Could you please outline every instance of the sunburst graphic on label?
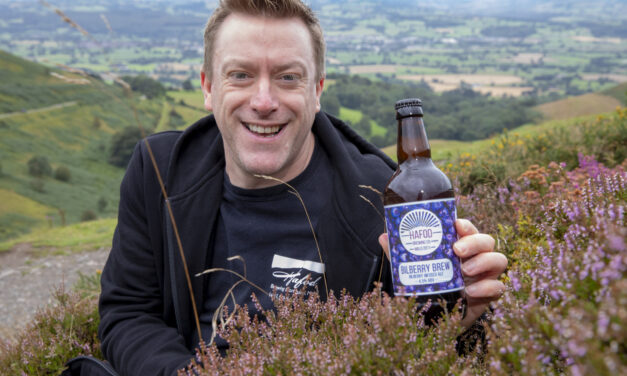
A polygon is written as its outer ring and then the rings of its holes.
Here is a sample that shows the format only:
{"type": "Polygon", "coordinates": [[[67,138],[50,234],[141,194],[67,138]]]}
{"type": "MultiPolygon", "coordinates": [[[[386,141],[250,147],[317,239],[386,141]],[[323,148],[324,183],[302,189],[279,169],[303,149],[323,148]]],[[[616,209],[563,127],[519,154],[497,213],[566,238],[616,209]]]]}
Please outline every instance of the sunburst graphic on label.
{"type": "Polygon", "coordinates": [[[408,212],[402,219],[399,228],[399,233],[402,245],[409,252],[416,255],[426,255],[431,253],[437,249],[441,242],[442,238],[442,224],[438,217],[430,211],[423,209],[418,209],[408,212]]]}

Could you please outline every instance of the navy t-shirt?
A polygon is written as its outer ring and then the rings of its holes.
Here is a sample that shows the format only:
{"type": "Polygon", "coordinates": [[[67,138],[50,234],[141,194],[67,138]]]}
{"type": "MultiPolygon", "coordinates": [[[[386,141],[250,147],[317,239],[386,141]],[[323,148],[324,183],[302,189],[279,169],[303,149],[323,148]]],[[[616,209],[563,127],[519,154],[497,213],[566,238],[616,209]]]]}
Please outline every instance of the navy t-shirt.
{"type": "MultiPolygon", "coordinates": [[[[222,268],[237,272],[270,294],[281,294],[289,290],[321,291],[325,289],[322,274],[324,270],[305,211],[298,197],[292,193],[290,188],[283,184],[261,189],[242,189],[231,184],[225,172],[223,192],[208,268],[222,268]]],[[[211,337],[211,321],[216,310],[225,298],[229,313],[233,311],[233,300],[239,305],[247,304],[251,316],[258,313],[250,298],[254,292],[264,310],[272,307],[271,297],[249,283],[241,281],[241,277],[226,271],[216,271],[206,276],[205,292],[200,319],[204,338],[207,342],[211,337]],[[231,296],[228,292],[236,283],[231,296]]],[[[314,228],[316,228],[321,212],[332,195],[332,172],[328,158],[317,142],[310,163],[302,173],[288,183],[298,191],[303,200],[314,228]]],[[[219,338],[215,338],[219,348],[227,345],[219,338]]]]}

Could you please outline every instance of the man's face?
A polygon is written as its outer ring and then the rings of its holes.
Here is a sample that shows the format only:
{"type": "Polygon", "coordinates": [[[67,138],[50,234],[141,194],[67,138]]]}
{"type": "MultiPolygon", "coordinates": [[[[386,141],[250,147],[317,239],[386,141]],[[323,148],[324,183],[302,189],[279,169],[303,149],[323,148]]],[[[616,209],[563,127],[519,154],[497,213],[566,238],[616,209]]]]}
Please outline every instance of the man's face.
{"type": "Polygon", "coordinates": [[[246,188],[256,188],[277,184],[272,181],[256,178],[255,174],[269,175],[286,181],[295,177],[304,170],[308,163],[314,148],[314,137],[311,130],[315,115],[319,110],[324,79],[316,80],[314,52],[310,35],[304,23],[298,18],[283,19],[251,16],[236,13],[228,16],[220,27],[214,46],[211,79],[201,73],[202,87],[205,98],[205,107],[213,112],[224,141],[227,174],[234,185],[246,188]]]}

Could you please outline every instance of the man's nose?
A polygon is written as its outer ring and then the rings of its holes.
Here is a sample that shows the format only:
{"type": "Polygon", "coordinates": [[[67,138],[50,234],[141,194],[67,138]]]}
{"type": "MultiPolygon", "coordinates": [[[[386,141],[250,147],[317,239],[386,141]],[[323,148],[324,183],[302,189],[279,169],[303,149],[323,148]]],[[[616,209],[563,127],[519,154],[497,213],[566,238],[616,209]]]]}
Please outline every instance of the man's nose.
{"type": "Polygon", "coordinates": [[[274,93],[270,80],[265,78],[259,80],[256,87],[256,91],[251,99],[251,105],[252,109],[262,116],[266,116],[277,110],[279,104],[277,99],[274,93]]]}

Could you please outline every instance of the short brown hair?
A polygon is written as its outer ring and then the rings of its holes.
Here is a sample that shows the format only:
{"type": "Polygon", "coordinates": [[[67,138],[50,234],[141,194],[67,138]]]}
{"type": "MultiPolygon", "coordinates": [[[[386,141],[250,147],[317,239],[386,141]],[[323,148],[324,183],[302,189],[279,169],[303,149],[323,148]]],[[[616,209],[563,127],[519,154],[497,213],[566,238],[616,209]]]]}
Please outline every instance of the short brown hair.
{"type": "Polygon", "coordinates": [[[320,23],[312,10],[300,0],[220,0],[220,2],[207,23],[204,34],[204,54],[203,71],[210,79],[212,72],[212,64],[213,50],[216,36],[220,26],[229,15],[233,13],[239,13],[256,16],[265,16],[279,18],[285,18],[296,17],[302,20],[307,27],[310,33],[314,50],[314,55],[317,81],[323,77],[325,69],[325,43],[320,23]]]}

